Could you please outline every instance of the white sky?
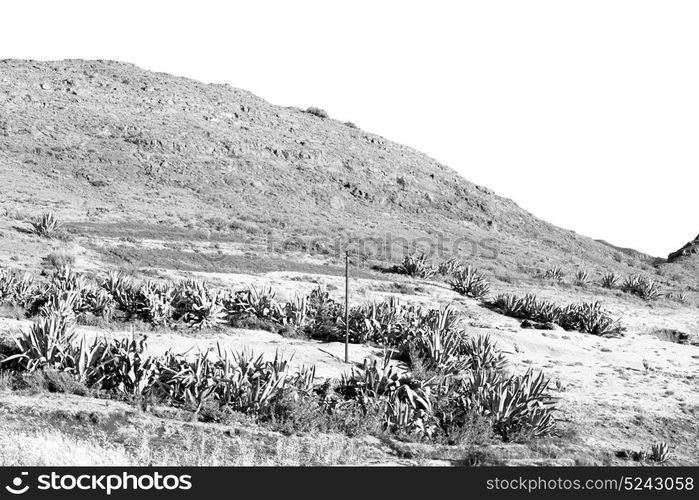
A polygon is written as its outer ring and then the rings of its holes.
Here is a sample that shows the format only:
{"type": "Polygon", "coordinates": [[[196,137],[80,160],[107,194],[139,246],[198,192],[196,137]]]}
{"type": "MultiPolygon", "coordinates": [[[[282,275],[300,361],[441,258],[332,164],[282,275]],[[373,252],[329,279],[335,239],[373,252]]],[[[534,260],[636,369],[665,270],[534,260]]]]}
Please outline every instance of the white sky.
{"type": "Polygon", "coordinates": [[[247,89],[275,104],[323,107],[332,117],[357,123],[360,127],[423,151],[460,172],[465,178],[493,189],[542,218],[583,234],[664,257],[699,233],[699,1],[594,0],[375,1],[145,1],[39,1],[5,2],[0,11],[0,58],[61,59],[65,58],[116,59],[156,70],[247,89]]]}

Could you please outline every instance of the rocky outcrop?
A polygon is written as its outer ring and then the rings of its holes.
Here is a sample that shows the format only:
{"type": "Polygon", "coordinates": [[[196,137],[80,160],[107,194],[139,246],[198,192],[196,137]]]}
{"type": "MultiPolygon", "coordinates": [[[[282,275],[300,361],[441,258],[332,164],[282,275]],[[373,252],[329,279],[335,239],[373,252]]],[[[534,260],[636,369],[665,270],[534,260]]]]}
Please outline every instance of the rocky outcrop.
{"type": "Polygon", "coordinates": [[[668,257],[668,262],[674,262],[679,260],[683,258],[686,258],[694,256],[698,256],[699,259],[699,235],[692,241],[691,241],[675,252],[671,253],[668,257]]]}

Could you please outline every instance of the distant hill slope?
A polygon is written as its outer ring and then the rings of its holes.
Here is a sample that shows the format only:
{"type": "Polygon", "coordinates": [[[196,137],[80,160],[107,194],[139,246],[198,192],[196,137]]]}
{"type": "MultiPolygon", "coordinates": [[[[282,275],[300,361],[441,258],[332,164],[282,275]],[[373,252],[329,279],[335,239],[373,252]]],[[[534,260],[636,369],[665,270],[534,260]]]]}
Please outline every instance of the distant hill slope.
{"type": "Polygon", "coordinates": [[[668,263],[663,265],[663,272],[668,276],[682,276],[682,281],[690,285],[689,288],[699,292],[699,236],[668,256],[668,263]]]}
{"type": "MultiPolygon", "coordinates": [[[[330,118],[322,118],[298,109],[272,105],[246,91],[148,71],[120,62],[71,60],[56,62],[7,60],[0,63],[0,207],[37,213],[51,209],[78,226],[108,232],[117,222],[152,223],[171,228],[197,228],[245,235],[246,241],[262,241],[270,235],[281,238],[391,239],[394,248],[417,238],[438,243],[450,251],[458,239],[466,258],[489,269],[525,273],[557,263],[569,267],[628,268],[641,266],[648,256],[631,254],[546,223],[488,189],[469,182],[454,171],[418,151],[330,118]]],[[[378,256],[379,260],[397,260],[393,254],[378,256]]]]}
{"type": "Polygon", "coordinates": [[[685,259],[694,259],[699,261],[699,235],[694,240],[689,242],[680,249],[672,253],[668,257],[668,262],[674,262],[679,261],[685,259]]]}

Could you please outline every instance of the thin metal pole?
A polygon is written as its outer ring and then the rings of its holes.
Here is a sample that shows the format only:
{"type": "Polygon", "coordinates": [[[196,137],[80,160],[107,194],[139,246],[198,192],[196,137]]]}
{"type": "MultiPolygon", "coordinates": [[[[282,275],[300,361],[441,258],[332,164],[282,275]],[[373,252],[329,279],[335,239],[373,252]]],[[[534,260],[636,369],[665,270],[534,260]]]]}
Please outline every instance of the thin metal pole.
{"type": "Polygon", "coordinates": [[[345,313],[344,317],[345,323],[345,363],[349,363],[349,324],[348,320],[349,310],[349,251],[346,251],[345,288],[345,313]]]}

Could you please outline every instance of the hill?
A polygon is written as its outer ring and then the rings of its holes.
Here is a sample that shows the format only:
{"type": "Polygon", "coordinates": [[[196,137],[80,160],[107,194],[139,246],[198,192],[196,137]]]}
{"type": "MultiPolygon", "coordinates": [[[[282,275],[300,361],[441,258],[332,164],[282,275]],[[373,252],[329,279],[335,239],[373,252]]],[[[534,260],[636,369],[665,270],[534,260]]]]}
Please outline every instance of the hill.
{"type": "Polygon", "coordinates": [[[668,262],[674,262],[691,259],[699,260],[699,235],[694,240],[689,242],[680,249],[672,253],[668,257],[668,262]]]}
{"type": "Polygon", "coordinates": [[[116,62],[67,60],[59,62],[7,60],[0,62],[0,166],[2,179],[0,208],[19,218],[47,210],[56,211],[74,234],[127,238],[157,237],[167,239],[186,231],[189,238],[238,241],[275,250],[302,249],[336,257],[349,240],[369,261],[400,261],[403,248],[416,243],[432,250],[441,248],[445,256],[456,252],[496,274],[532,275],[537,269],[552,265],[598,269],[647,266],[647,255],[625,252],[539,220],[513,202],[462,178],[459,174],[422,153],[344,123],[298,109],[272,105],[244,90],[146,71],[133,65],[116,62]]]}

